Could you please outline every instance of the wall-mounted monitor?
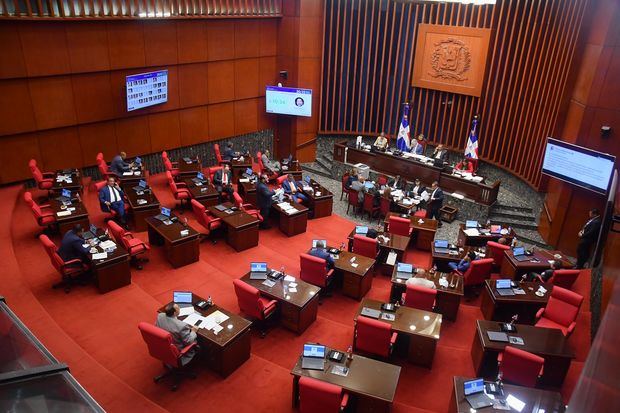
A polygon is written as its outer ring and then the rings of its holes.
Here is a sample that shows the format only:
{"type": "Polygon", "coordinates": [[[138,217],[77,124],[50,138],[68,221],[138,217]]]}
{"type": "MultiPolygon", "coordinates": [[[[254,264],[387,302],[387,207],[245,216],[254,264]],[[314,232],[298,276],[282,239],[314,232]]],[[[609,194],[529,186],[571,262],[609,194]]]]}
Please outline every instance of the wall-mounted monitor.
{"type": "Polygon", "coordinates": [[[150,106],[167,102],[168,98],[168,70],[163,70],[159,71],[132,75],[126,77],[126,88],[127,110],[131,111],[150,106]]]}
{"type": "Polygon", "coordinates": [[[546,145],[542,168],[542,173],[601,194],[606,194],[608,189],[614,168],[615,156],[603,153],[548,137],[546,145]]]}
{"type": "Polygon", "coordinates": [[[291,88],[274,86],[266,86],[266,113],[293,115],[298,116],[311,117],[312,99],[312,89],[291,88]]]}

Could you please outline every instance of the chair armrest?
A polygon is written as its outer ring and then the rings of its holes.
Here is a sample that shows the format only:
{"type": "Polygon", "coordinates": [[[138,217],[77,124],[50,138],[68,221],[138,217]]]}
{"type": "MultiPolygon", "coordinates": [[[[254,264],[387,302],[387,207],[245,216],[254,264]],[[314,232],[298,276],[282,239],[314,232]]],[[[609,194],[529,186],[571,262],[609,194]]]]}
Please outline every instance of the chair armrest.
{"type": "Polygon", "coordinates": [[[398,333],[397,332],[393,332],[391,337],[390,340],[390,346],[393,346],[396,342],[398,337],[398,333]]]}
{"type": "Polygon", "coordinates": [[[51,208],[51,205],[49,204],[40,204],[39,207],[40,209],[51,208]]]}
{"type": "Polygon", "coordinates": [[[349,399],[349,395],[348,393],[344,393],[341,400],[340,409],[342,411],[345,409],[348,403],[349,399]]]}
{"type": "Polygon", "coordinates": [[[181,189],[178,189],[177,193],[185,193],[189,196],[191,197],[191,193],[188,189],[184,188],[179,188],[181,189]]]}
{"type": "Polygon", "coordinates": [[[502,363],[503,359],[503,352],[499,352],[497,355],[497,360],[498,366],[502,363]]]}
{"type": "Polygon", "coordinates": [[[145,253],[147,249],[148,251],[148,246],[144,243],[141,244],[128,247],[128,251],[130,255],[133,255],[133,250],[135,249],[144,248],[144,251],[145,253]]]}
{"type": "Polygon", "coordinates": [[[457,275],[461,276],[465,275],[460,271],[455,269],[454,271],[453,269],[453,273],[457,275]]]}
{"type": "Polygon", "coordinates": [[[536,319],[540,319],[543,314],[544,314],[545,308],[545,307],[541,308],[537,311],[535,318],[536,316],[536,319]]]}
{"type": "Polygon", "coordinates": [[[180,356],[186,355],[185,354],[196,346],[198,345],[196,344],[198,343],[194,342],[185,347],[181,350],[180,351],[180,356]]]}
{"type": "Polygon", "coordinates": [[[567,336],[571,334],[576,326],[576,322],[574,320],[569,326],[567,329],[567,336]]]}
{"type": "Polygon", "coordinates": [[[171,160],[171,164],[173,168],[178,168],[178,161],[176,162],[172,162],[171,160]]]}
{"type": "Polygon", "coordinates": [[[263,311],[267,311],[266,310],[276,306],[277,304],[277,300],[272,300],[265,306],[263,311]]]}
{"type": "Polygon", "coordinates": [[[327,273],[326,275],[327,277],[331,277],[333,275],[334,271],[334,269],[330,269],[327,273]]]}
{"type": "Polygon", "coordinates": [[[219,218],[212,218],[209,222],[209,228],[207,228],[211,231],[212,230],[211,225],[212,227],[212,224],[216,223],[221,222],[221,219],[219,218]]]}
{"type": "Polygon", "coordinates": [[[184,182],[177,182],[176,185],[177,187],[182,188],[187,188],[187,184],[184,182]]]}

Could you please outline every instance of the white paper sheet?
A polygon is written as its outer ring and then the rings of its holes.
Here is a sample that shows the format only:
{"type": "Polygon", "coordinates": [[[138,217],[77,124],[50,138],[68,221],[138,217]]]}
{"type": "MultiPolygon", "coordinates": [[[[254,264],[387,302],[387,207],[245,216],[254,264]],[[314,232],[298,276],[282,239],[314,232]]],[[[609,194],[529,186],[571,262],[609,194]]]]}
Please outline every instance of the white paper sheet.
{"type": "Polygon", "coordinates": [[[195,311],[193,306],[190,306],[186,307],[181,307],[180,310],[179,316],[187,316],[195,312],[195,311]]]}

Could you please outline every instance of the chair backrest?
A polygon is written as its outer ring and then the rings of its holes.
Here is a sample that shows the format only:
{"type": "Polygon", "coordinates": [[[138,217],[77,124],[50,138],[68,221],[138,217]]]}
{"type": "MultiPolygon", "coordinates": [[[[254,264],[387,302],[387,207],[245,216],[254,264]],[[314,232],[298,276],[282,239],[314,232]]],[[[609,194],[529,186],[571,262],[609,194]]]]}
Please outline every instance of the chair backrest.
{"type": "Polygon", "coordinates": [[[51,263],[58,272],[62,274],[62,268],[64,264],[64,260],[59,256],[57,252],[56,245],[51,241],[47,235],[43,234],[39,236],[39,239],[49,257],[51,263]]]}
{"type": "Polygon", "coordinates": [[[580,274],[580,270],[561,269],[559,270],[554,270],[552,277],[549,281],[556,286],[559,286],[563,288],[570,289],[573,285],[580,274]]]}
{"type": "Polygon", "coordinates": [[[24,201],[26,202],[28,206],[32,206],[34,202],[33,197],[32,199],[32,195],[30,192],[26,191],[25,193],[24,191],[24,201]]]}
{"type": "Polygon", "coordinates": [[[356,330],[355,335],[356,333],[355,343],[356,349],[369,353],[375,354],[386,358],[389,355],[391,334],[391,327],[388,323],[362,316],[358,316],[355,328],[356,330]]]}
{"type": "Polygon", "coordinates": [[[31,172],[33,177],[37,183],[38,185],[44,179],[42,173],[36,165],[36,162],[34,166],[30,166],[31,172]]]}
{"type": "Polygon", "coordinates": [[[389,221],[389,233],[393,234],[405,236],[410,236],[410,221],[409,219],[396,216],[390,216],[389,221]]]}
{"type": "Polygon", "coordinates": [[[127,247],[128,242],[125,240],[124,235],[125,235],[127,231],[126,231],[119,225],[115,222],[111,220],[109,221],[108,222],[108,226],[116,242],[127,247]]]}
{"type": "Polygon", "coordinates": [[[31,170],[35,168],[37,168],[37,163],[35,159],[31,159],[28,163],[29,166],[31,170]]]}
{"type": "Polygon", "coordinates": [[[167,158],[163,158],[163,161],[166,171],[169,172],[173,170],[173,166],[170,160],[166,157],[167,158]]]}
{"type": "Polygon", "coordinates": [[[224,168],[220,166],[212,166],[214,167],[209,167],[209,173],[211,181],[213,181],[215,172],[224,168]]]}
{"type": "Polygon", "coordinates": [[[32,194],[29,192],[25,192],[24,195],[24,199],[26,203],[30,206],[33,214],[37,219],[41,217],[42,216],[42,212],[40,206],[36,203],[32,197],[32,194]]]}
{"type": "Polygon", "coordinates": [[[300,266],[301,270],[300,275],[301,279],[311,284],[321,287],[326,287],[327,270],[326,261],[327,260],[304,253],[300,253],[300,266]]]}
{"type": "Polygon", "coordinates": [[[371,194],[367,194],[364,196],[363,203],[363,209],[366,211],[371,211],[373,210],[374,202],[374,196],[371,195],[371,194]]]}
{"type": "Polygon", "coordinates": [[[170,179],[169,182],[169,186],[172,192],[175,196],[176,197],[179,191],[176,182],[172,179],[170,179]]]}
{"type": "Polygon", "coordinates": [[[244,313],[252,318],[261,320],[264,318],[263,311],[264,309],[263,304],[260,299],[260,294],[259,290],[241,280],[235,279],[233,282],[235,291],[240,309],[244,313]]]}
{"type": "Polygon", "coordinates": [[[95,190],[98,192],[107,185],[107,181],[103,180],[104,181],[97,182],[93,185],[95,185],[95,190]]]}
{"type": "Polygon", "coordinates": [[[491,273],[493,264],[493,258],[487,258],[471,261],[470,265],[464,275],[464,285],[476,285],[484,283],[486,279],[490,278],[491,273]]]}
{"type": "Polygon", "coordinates": [[[487,249],[487,257],[494,259],[494,264],[501,267],[504,257],[504,251],[509,250],[510,246],[502,244],[492,241],[488,241],[486,245],[487,249]]]}
{"type": "Polygon", "coordinates": [[[174,181],[171,171],[167,170],[165,173],[167,179],[169,183],[174,181]]]}
{"type": "Polygon", "coordinates": [[[355,234],[353,241],[353,253],[361,255],[374,259],[377,257],[377,253],[378,243],[376,239],[370,238],[359,234],[355,234]]]}
{"type": "Polygon", "coordinates": [[[166,160],[166,159],[170,160],[169,159],[167,152],[168,151],[162,151],[162,159],[166,160]]]}
{"type": "Polygon", "coordinates": [[[213,146],[217,161],[222,163],[223,159],[221,155],[219,144],[214,144],[213,146]]]}
{"type": "Polygon", "coordinates": [[[359,205],[359,192],[354,190],[349,191],[348,204],[352,205],[356,207],[359,205]]]}
{"type": "Polygon", "coordinates": [[[177,368],[181,366],[179,360],[180,352],[173,342],[171,333],[156,326],[145,322],[140,322],[138,326],[143,339],[147,346],[150,355],[154,358],[166,364],[177,368]]]}
{"type": "Polygon", "coordinates": [[[345,173],[342,177],[341,182],[341,188],[343,191],[347,189],[346,186],[346,185],[348,181],[349,175],[350,177],[349,173],[345,173]]]}
{"type": "Polygon", "coordinates": [[[106,162],[102,160],[98,161],[98,166],[100,173],[105,175],[106,174],[108,173],[108,167],[106,162]]]}
{"type": "Polygon", "coordinates": [[[342,397],[342,387],[306,376],[302,376],[299,381],[299,409],[300,413],[314,413],[318,412],[327,413],[339,413],[342,397]]]}
{"type": "Polygon", "coordinates": [[[258,162],[260,172],[263,172],[264,168],[264,166],[262,160],[262,155],[261,151],[257,151],[257,155],[256,153],[257,159],[257,164],[258,162]]]}
{"type": "Polygon", "coordinates": [[[239,192],[234,191],[233,194],[235,205],[241,209],[243,205],[243,200],[239,194],[237,193],[239,192]]]}
{"type": "Polygon", "coordinates": [[[282,185],[283,182],[288,179],[288,175],[287,174],[283,174],[283,175],[278,177],[277,180],[278,185],[282,185]]]}
{"type": "Polygon", "coordinates": [[[408,307],[414,308],[426,311],[432,311],[434,306],[437,293],[437,289],[429,288],[417,285],[407,285],[406,290],[406,295],[404,305],[408,307]]]}
{"type": "Polygon", "coordinates": [[[381,186],[386,185],[388,182],[388,180],[386,176],[384,175],[380,175],[377,180],[378,185],[381,186]]]}
{"type": "Polygon", "coordinates": [[[192,209],[195,217],[198,222],[206,228],[208,228],[209,223],[208,222],[206,216],[206,207],[198,201],[196,199],[192,199],[191,202],[192,209]]]}
{"type": "Polygon", "coordinates": [[[502,380],[511,383],[523,386],[531,387],[535,386],[542,367],[545,360],[541,357],[526,351],[510,346],[505,346],[501,364],[501,370],[502,380]]]}
{"type": "Polygon", "coordinates": [[[543,316],[548,319],[563,326],[568,327],[576,318],[584,298],[579,294],[558,286],[554,286],[552,290],[546,307],[543,316]]]}
{"type": "Polygon", "coordinates": [[[96,156],[96,160],[97,162],[104,161],[104,156],[102,152],[98,152],[96,156]]]}
{"type": "Polygon", "coordinates": [[[391,203],[390,199],[383,197],[381,197],[380,200],[380,210],[381,214],[386,215],[390,212],[390,207],[391,203]]]}

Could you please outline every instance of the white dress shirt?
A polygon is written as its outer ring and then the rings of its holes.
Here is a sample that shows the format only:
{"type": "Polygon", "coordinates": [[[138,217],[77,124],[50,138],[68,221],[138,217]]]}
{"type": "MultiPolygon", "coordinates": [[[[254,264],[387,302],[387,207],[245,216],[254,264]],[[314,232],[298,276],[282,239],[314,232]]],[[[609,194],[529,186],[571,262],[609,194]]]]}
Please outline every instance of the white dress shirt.
{"type": "Polygon", "coordinates": [[[110,201],[111,203],[116,202],[121,200],[119,191],[114,187],[110,186],[108,186],[110,195],[110,201]]]}

